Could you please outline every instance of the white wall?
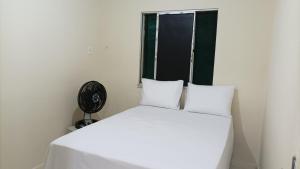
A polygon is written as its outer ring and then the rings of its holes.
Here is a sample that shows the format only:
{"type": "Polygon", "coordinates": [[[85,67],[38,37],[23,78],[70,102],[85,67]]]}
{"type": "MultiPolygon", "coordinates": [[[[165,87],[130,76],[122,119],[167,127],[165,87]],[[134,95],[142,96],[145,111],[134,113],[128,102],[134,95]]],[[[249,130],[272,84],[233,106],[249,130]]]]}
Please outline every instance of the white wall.
{"type": "Polygon", "coordinates": [[[233,84],[237,86],[237,93],[235,98],[233,110],[235,133],[234,167],[246,169],[255,166],[259,161],[263,117],[265,106],[266,77],[271,35],[270,31],[273,13],[273,4],[268,1],[253,0],[249,1],[189,0],[182,1],[160,0],[145,1],[133,0],[128,1],[114,0],[101,1],[97,0],[1,0],[3,20],[0,35],[2,41],[1,48],[0,87],[3,92],[0,99],[2,116],[1,123],[1,139],[2,169],[29,169],[43,162],[48,143],[52,140],[65,133],[65,128],[70,125],[73,114],[76,110],[76,96],[78,89],[83,82],[92,79],[98,80],[106,86],[108,91],[108,101],[101,116],[106,117],[138,104],[140,90],[137,86],[139,70],[140,32],[140,18],[141,11],[185,9],[219,8],[219,24],[217,42],[214,84],[233,84]],[[90,45],[95,47],[95,53],[91,56],[87,56],[87,47],[90,45]]]}
{"type": "Polygon", "coordinates": [[[264,126],[264,138],[262,152],[262,169],[287,169],[291,168],[292,156],[298,154],[298,161],[300,161],[300,141],[299,137],[300,105],[300,51],[300,0],[278,0],[275,18],[273,44],[273,50],[270,67],[270,76],[267,108],[264,126]]]}

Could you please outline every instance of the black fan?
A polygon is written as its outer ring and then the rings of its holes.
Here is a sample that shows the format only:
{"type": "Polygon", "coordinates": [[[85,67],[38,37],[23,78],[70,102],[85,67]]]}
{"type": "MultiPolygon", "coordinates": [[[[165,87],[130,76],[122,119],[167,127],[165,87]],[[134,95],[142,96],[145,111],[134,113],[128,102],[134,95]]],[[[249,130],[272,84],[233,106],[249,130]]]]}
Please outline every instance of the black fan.
{"type": "Polygon", "coordinates": [[[107,95],[105,88],[103,85],[96,81],[90,81],[86,83],[80,88],[78,95],[78,102],[80,109],[84,112],[84,116],[83,120],[77,121],[74,126],[78,129],[86,126],[91,124],[98,121],[96,120],[91,118],[91,114],[100,111],[103,107],[106,101],[107,95]]]}

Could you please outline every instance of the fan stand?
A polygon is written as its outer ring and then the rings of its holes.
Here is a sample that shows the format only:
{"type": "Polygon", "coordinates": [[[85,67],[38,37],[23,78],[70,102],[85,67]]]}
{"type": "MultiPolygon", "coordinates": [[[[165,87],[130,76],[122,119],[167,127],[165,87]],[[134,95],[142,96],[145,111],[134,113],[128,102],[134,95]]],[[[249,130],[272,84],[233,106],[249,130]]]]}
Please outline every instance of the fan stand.
{"type": "Polygon", "coordinates": [[[90,113],[84,113],[84,119],[76,122],[75,125],[76,128],[78,129],[89,125],[98,121],[99,120],[93,119],[92,118],[90,113]]]}

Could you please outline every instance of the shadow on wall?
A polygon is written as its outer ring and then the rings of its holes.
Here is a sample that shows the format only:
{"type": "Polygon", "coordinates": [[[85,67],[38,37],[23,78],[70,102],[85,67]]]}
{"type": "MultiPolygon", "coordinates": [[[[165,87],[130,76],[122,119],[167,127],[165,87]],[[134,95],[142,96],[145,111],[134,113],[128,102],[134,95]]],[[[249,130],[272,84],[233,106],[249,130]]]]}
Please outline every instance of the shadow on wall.
{"type": "Polygon", "coordinates": [[[235,90],[235,93],[233,101],[232,114],[233,119],[234,135],[234,146],[233,155],[231,163],[231,169],[256,169],[258,166],[246,140],[243,130],[242,121],[240,110],[239,99],[239,95],[238,90],[235,90]]]}

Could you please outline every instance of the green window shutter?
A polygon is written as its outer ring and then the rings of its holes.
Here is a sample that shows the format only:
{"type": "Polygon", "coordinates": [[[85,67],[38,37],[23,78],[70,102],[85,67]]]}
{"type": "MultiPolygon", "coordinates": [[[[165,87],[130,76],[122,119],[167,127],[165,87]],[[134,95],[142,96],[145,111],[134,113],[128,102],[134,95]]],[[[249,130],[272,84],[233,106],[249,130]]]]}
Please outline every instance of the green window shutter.
{"type": "Polygon", "coordinates": [[[216,39],[217,29],[218,11],[200,11],[196,13],[195,37],[194,56],[193,78],[193,82],[194,84],[203,85],[212,85],[213,83],[214,63],[215,57],[215,53],[216,39]]]}
{"type": "Polygon", "coordinates": [[[144,39],[143,58],[143,73],[142,77],[144,78],[153,79],[154,77],[154,73],[155,53],[155,46],[156,30],[157,14],[145,14],[144,17],[144,39]]]}

